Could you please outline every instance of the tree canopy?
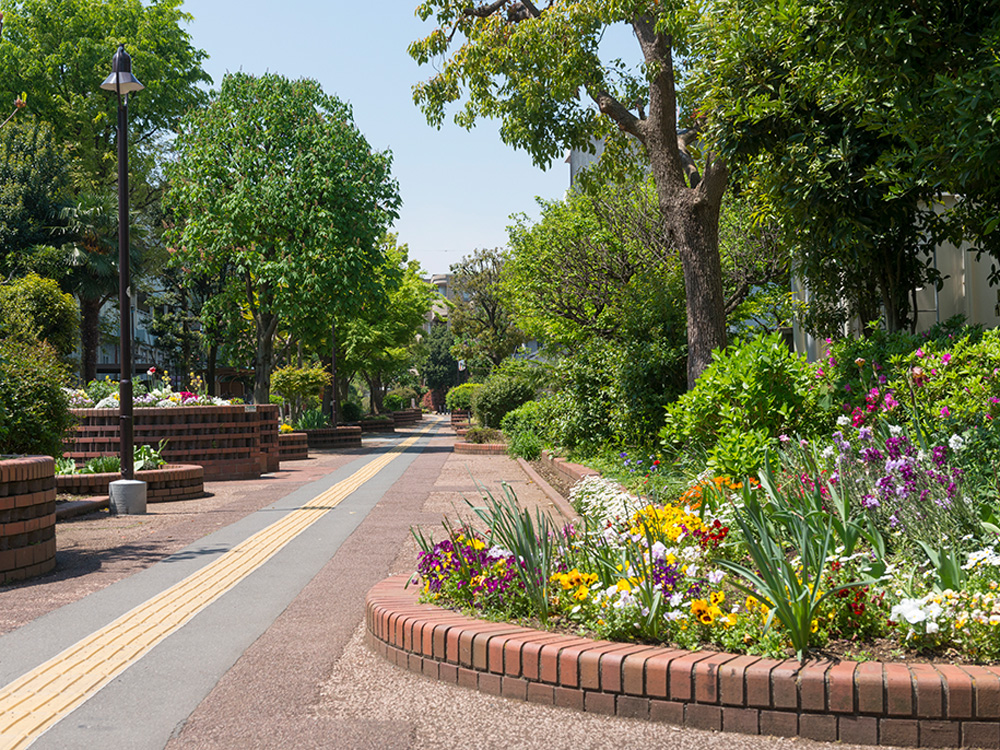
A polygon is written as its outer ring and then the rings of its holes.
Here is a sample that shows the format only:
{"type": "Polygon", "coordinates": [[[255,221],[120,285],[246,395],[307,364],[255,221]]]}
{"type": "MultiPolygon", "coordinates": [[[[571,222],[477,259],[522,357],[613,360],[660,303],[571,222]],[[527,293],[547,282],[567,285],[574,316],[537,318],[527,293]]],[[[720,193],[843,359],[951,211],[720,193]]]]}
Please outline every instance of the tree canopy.
{"type": "Polygon", "coordinates": [[[354,124],[350,107],[324,92],[316,81],[305,79],[293,81],[272,73],[259,77],[239,73],[227,75],[207,106],[191,112],[183,121],[176,145],[178,157],[169,170],[168,205],[180,218],[171,238],[175,248],[172,262],[207,274],[227,263],[247,314],[253,320],[257,338],[255,400],[267,402],[275,333],[280,321],[297,317],[330,323],[334,313],[359,309],[376,283],[374,270],[384,259],[378,242],[400,205],[397,186],[390,173],[391,155],[374,151],[354,124]]]}

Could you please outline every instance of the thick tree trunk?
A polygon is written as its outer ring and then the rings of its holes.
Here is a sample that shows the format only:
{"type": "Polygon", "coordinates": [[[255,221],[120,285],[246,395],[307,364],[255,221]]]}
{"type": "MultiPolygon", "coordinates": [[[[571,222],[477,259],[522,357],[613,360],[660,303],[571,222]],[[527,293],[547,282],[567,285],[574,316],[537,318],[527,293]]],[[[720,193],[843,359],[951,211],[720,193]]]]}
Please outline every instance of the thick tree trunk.
{"type": "Polygon", "coordinates": [[[208,350],[206,370],[207,386],[209,394],[217,397],[219,394],[216,372],[216,368],[218,352],[218,344],[211,344],[208,350]]]}
{"type": "Polygon", "coordinates": [[[336,427],[338,422],[339,410],[339,395],[337,392],[338,370],[337,347],[337,332],[336,323],[334,322],[331,327],[331,355],[330,359],[332,396],[330,404],[330,422],[331,426],[336,427]]]}
{"type": "Polygon", "coordinates": [[[99,315],[102,304],[102,299],[80,299],[81,318],[81,377],[84,385],[96,379],[97,375],[97,357],[99,345],[99,315]]]}

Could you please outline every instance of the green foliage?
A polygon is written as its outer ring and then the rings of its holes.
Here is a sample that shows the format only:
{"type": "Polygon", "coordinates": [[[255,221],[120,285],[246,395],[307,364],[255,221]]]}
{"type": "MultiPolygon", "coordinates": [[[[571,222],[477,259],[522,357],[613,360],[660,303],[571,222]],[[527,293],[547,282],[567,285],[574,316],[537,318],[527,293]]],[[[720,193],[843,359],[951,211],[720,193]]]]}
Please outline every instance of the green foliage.
{"type": "Polygon", "coordinates": [[[240,306],[254,323],[257,342],[255,400],[266,403],[270,385],[271,350],[278,322],[286,318],[300,329],[330,330],[332,316],[358,313],[379,289],[377,268],[386,260],[380,242],[399,205],[398,187],[390,174],[391,157],[373,150],[353,122],[350,106],[324,93],[318,83],[307,79],[292,81],[271,73],[259,77],[237,72],[224,77],[220,89],[206,108],[192,111],[183,122],[176,143],[178,157],[169,170],[171,182],[165,201],[181,217],[171,238],[177,250],[171,262],[207,275],[228,265],[232,270],[229,280],[240,306]]]}
{"type": "Polygon", "coordinates": [[[482,384],[478,383],[466,383],[452,388],[446,393],[446,405],[449,410],[463,410],[470,411],[476,393],[482,388],[482,384]]]}
{"type": "Polygon", "coordinates": [[[39,121],[18,121],[0,128],[0,268],[6,274],[23,271],[28,250],[34,246],[51,242],[52,228],[57,222],[60,205],[66,195],[68,180],[66,160],[61,148],[54,142],[51,127],[39,121]]]}
{"type": "Polygon", "coordinates": [[[452,286],[455,296],[454,308],[448,316],[456,341],[452,349],[453,356],[467,360],[485,358],[495,367],[516,351],[527,338],[516,325],[504,301],[500,282],[502,271],[507,260],[504,252],[499,249],[477,249],[471,256],[452,266],[452,286]]]}
{"type": "Polygon", "coordinates": [[[55,473],[58,475],[72,475],[78,473],[75,462],[72,458],[60,457],[55,457],[55,473]]]}
{"type": "Polygon", "coordinates": [[[536,460],[540,457],[542,449],[541,439],[534,431],[529,430],[518,433],[511,438],[508,447],[508,452],[511,456],[523,458],[530,461],[536,460]]]}
{"type": "Polygon", "coordinates": [[[0,454],[43,454],[53,456],[63,456],[62,439],[72,422],[66,394],[62,388],[68,384],[67,373],[56,352],[50,345],[36,342],[0,341],[0,410],[4,416],[5,435],[0,436],[0,454]]]}
{"type": "Polygon", "coordinates": [[[542,404],[535,399],[524,403],[504,416],[501,422],[500,426],[505,435],[512,438],[524,432],[533,432],[537,435],[545,435],[545,414],[542,404]]]}
{"type": "Polygon", "coordinates": [[[723,474],[731,468],[747,472],[760,465],[764,457],[763,450],[777,435],[816,431],[824,419],[824,393],[812,368],[802,357],[790,352],[780,334],[771,334],[715,353],[713,362],[700,377],[695,388],[682,396],[666,409],[666,422],[660,434],[664,448],[673,454],[682,449],[700,448],[711,452],[710,468],[723,474]]]}
{"type": "Polygon", "coordinates": [[[92,474],[117,473],[121,471],[120,456],[116,455],[105,455],[90,459],[79,471],[80,474],[92,474]]]}
{"type": "Polygon", "coordinates": [[[500,428],[502,418],[522,404],[534,398],[534,389],[526,382],[505,375],[492,375],[486,381],[473,398],[472,407],[477,420],[484,427],[500,428]]]}
{"type": "Polygon", "coordinates": [[[24,341],[34,340],[47,342],[63,357],[73,353],[78,342],[79,312],[77,305],[71,296],[62,292],[55,280],[42,278],[34,273],[0,286],[0,336],[14,337],[24,341]],[[13,326],[13,321],[21,321],[13,326]]]}
{"type": "Polygon", "coordinates": [[[497,500],[487,490],[480,488],[485,505],[472,509],[491,531],[494,542],[511,551],[522,564],[513,566],[516,574],[533,606],[535,613],[544,621],[548,619],[551,609],[549,588],[556,548],[557,530],[550,517],[536,507],[534,515],[519,505],[515,494],[508,484],[502,483],[503,498],[497,500]]]}
{"type": "Polygon", "coordinates": [[[101,380],[94,380],[88,383],[85,389],[87,394],[96,404],[110,395],[118,393],[119,387],[119,382],[112,380],[110,376],[106,376],[101,380]]]}
{"type": "Polygon", "coordinates": [[[352,423],[358,422],[362,416],[362,407],[357,402],[351,401],[346,401],[341,403],[338,413],[343,422],[352,423]]]}
{"type": "Polygon", "coordinates": [[[411,408],[411,403],[419,399],[419,395],[415,389],[411,387],[400,387],[389,391],[384,398],[383,403],[386,409],[391,411],[407,409],[411,408]]]}
{"type": "Polygon", "coordinates": [[[294,424],[295,430],[304,430],[328,428],[330,425],[329,415],[318,409],[309,409],[304,411],[294,424]]]}
{"type": "Polygon", "coordinates": [[[292,414],[292,420],[296,419],[306,407],[315,405],[319,400],[322,394],[323,388],[330,384],[331,378],[330,373],[324,368],[320,366],[298,368],[290,365],[274,371],[271,376],[271,387],[273,391],[293,405],[292,414]]]}
{"type": "Polygon", "coordinates": [[[423,368],[424,381],[431,390],[440,391],[445,391],[458,384],[458,378],[459,374],[457,361],[451,353],[451,349],[454,344],[454,337],[448,325],[437,319],[432,325],[426,339],[428,347],[427,358],[423,368]]]}
{"type": "Polygon", "coordinates": [[[505,442],[503,433],[499,429],[484,427],[474,427],[469,429],[463,438],[464,442],[476,444],[495,444],[505,442]]]}
{"type": "Polygon", "coordinates": [[[133,451],[133,467],[135,471],[155,469],[167,464],[166,460],[162,456],[162,452],[168,441],[167,439],[162,439],[156,448],[150,445],[135,445],[133,451]]]}

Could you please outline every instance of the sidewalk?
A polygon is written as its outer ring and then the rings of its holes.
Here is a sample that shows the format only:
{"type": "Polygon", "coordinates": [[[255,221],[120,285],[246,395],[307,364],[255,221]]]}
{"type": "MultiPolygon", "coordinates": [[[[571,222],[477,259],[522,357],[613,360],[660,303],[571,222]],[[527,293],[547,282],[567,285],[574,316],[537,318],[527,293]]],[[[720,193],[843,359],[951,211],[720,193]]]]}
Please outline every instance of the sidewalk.
{"type": "MultiPolygon", "coordinates": [[[[37,742],[33,747],[306,748],[508,748],[699,747],[810,747],[810,741],[720,735],[517,702],[438,683],[402,670],[376,657],[362,644],[364,597],[371,586],[391,574],[413,572],[417,550],[408,531],[414,524],[439,535],[442,515],[457,516],[466,498],[477,499],[476,480],[496,492],[500,480],[508,481],[524,504],[549,506],[549,500],[512,460],[504,456],[458,456],[451,453],[451,430],[437,428],[419,450],[396,460],[394,474],[382,474],[315,524],[278,556],[170,636],[37,742]],[[248,621],[256,622],[256,634],[246,636],[248,621]]],[[[290,470],[256,482],[213,483],[207,487],[215,497],[166,506],[152,506],[148,517],[82,519],[59,524],[59,572],[32,585],[0,590],[0,628],[9,634],[0,640],[0,685],[17,668],[9,644],[21,647],[35,634],[64,641],[90,625],[56,608],[88,591],[98,594],[76,603],[77,611],[101,609],[87,601],[113,601],[120,610],[149,581],[164,578],[161,569],[195,569],[258,526],[302,503],[292,493],[316,494],[317,482],[333,485],[366,460],[362,454],[387,445],[387,441],[367,443],[361,453],[331,454],[287,465],[290,470]],[[163,558],[186,547],[184,554],[163,558]]]]}

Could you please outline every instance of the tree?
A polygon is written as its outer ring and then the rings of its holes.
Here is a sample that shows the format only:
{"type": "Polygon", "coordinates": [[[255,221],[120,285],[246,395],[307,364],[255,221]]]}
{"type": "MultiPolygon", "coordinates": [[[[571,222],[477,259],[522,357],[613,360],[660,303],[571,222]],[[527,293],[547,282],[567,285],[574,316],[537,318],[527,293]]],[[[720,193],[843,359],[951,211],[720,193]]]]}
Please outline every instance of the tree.
{"type": "Polygon", "coordinates": [[[527,150],[538,165],[547,165],[567,148],[592,149],[592,136],[625,133],[641,144],[649,161],[664,222],[665,244],[678,250],[684,274],[689,351],[688,386],[710,362],[712,349],[726,345],[725,303],[718,246],[718,217],[729,174],[725,164],[713,152],[693,149],[698,129],[677,130],[677,77],[673,55],[688,51],[691,29],[699,18],[699,4],[685,2],[578,0],[547,4],[543,9],[528,1],[501,0],[473,5],[464,0],[425,0],[416,10],[423,21],[433,17],[439,28],[410,46],[410,53],[421,65],[445,56],[438,74],[415,88],[415,99],[432,125],[441,126],[447,105],[465,97],[465,106],[454,119],[467,128],[482,116],[501,119],[500,138],[514,147],[527,150]],[[640,71],[629,72],[621,61],[602,62],[598,45],[606,28],[619,22],[632,26],[645,64],[640,71]]]}
{"type": "Polygon", "coordinates": [[[0,101],[12,101],[22,90],[29,93],[26,110],[52,125],[55,141],[67,146],[75,188],[101,191],[117,180],[114,136],[117,101],[98,87],[110,71],[111,58],[119,43],[125,43],[132,58],[133,70],[146,89],[129,103],[129,110],[132,205],[140,206],[147,202],[151,184],[145,179],[154,167],[156,154],[163,148],[163,135],[172,131],[183,113],[206,99],[199,85],[211,80],[200,66],[207,53],[194,48],[181,24],[192,18],[181,10],[181,0],[5,0],[0,5],[4,13],[4,37],[0,44],[0,101]]]}
{"type": "Polygon", "coordinates": [[[458,363],[452,355],[451,350],[454,344],[454,337],[446,322],[436,318],[432,324],[426,338],[427,348],[427,356],[423,366],[424,383],[432,392],[432,397],[435,408],[440,411],[444,408],[444,397],[448,390],[459,383],[458,363]]]}
{"type": "Polygon", "coordinates": [[[489,361],[494,367],[515,352],[526,339],[522,331],[518,329],[502,299],[503,294],[500,283],[505,257],[501,249],[476,249],[473,254],[451,267],[453,277],[452,286],[455,297],[455,306],[449,317],[456,340],[452,355],[468,360],[483,358],[489,361]]]}
{"type": "Polygon", "coordinates": [[[826,310],[839,306],[867,322],[883,312],[888,330],[915,326],[914,289],[941,279],[931,265],[931,250],[939,241],[969,239],[989,248],[997,201],[1000,151],[987,123],[1000,102],[995,47],[1000,37],[1000,6],[995,1],[949,4],[927,1],[873,4],[847,0],[803,0],[780,4],[728,0],[718,3],[700,55],[707,62],[695,84],[707,108],[716,113],[707,137],[749,187],[760,195],[783,225],[796,252],[796,268],[826,310]],[[947,190],[964,196],[957,211],[941,215],[933,206],[947,190]]]}
{"type": "Polygon", "coordinates": [[[52,130],[48,125],[37,120],[24,120],[9,124],[0,130],[0,273],[18,273],[24,270],[26,253],[34,246],[47,244],[52,241],[53,228],[58,222],[59,211],[67,196],[68,180],[67,164],[61,148],[53,139],[52,130]]]}
{"type": "Polygon", "coordinates": [[[385,263],[375,271],[384,294],[378,299],[374,299],[358,313],[337,321],[338,338],[343,352],[343,374],[359,373],[367,382],[371,396],[372,409],[376,413],[381,411],[383,398],[393,380],[412,365],[412,350],[431,306],[433,295],[433,288],[423,280],[419,262],[407,260],[407,245],[396,245],[396,235],[390,234],[384,239],[385,263]]]}
{"type": "Polygon", "coordinates": [[[291,81],[273,73],[258,77],[240,73],[227,75],[209,105],[186,116],[177,139],[178,158],[171,168],[167,205],[182,219],[171,235],[175,250],[171,261],[199,273],[229,264],[256,333],[254,399],[262,404],[268,402],[275,334],[282,319],[298,317],[319,326],[336,312],[343,314],[359,309],[375,286],[374,270],[384,258],[377,242],[399,207],[398,187],[390,175],[390,154],[374,152],[353,122],[350,108],[308,79],[291,81]]]}

